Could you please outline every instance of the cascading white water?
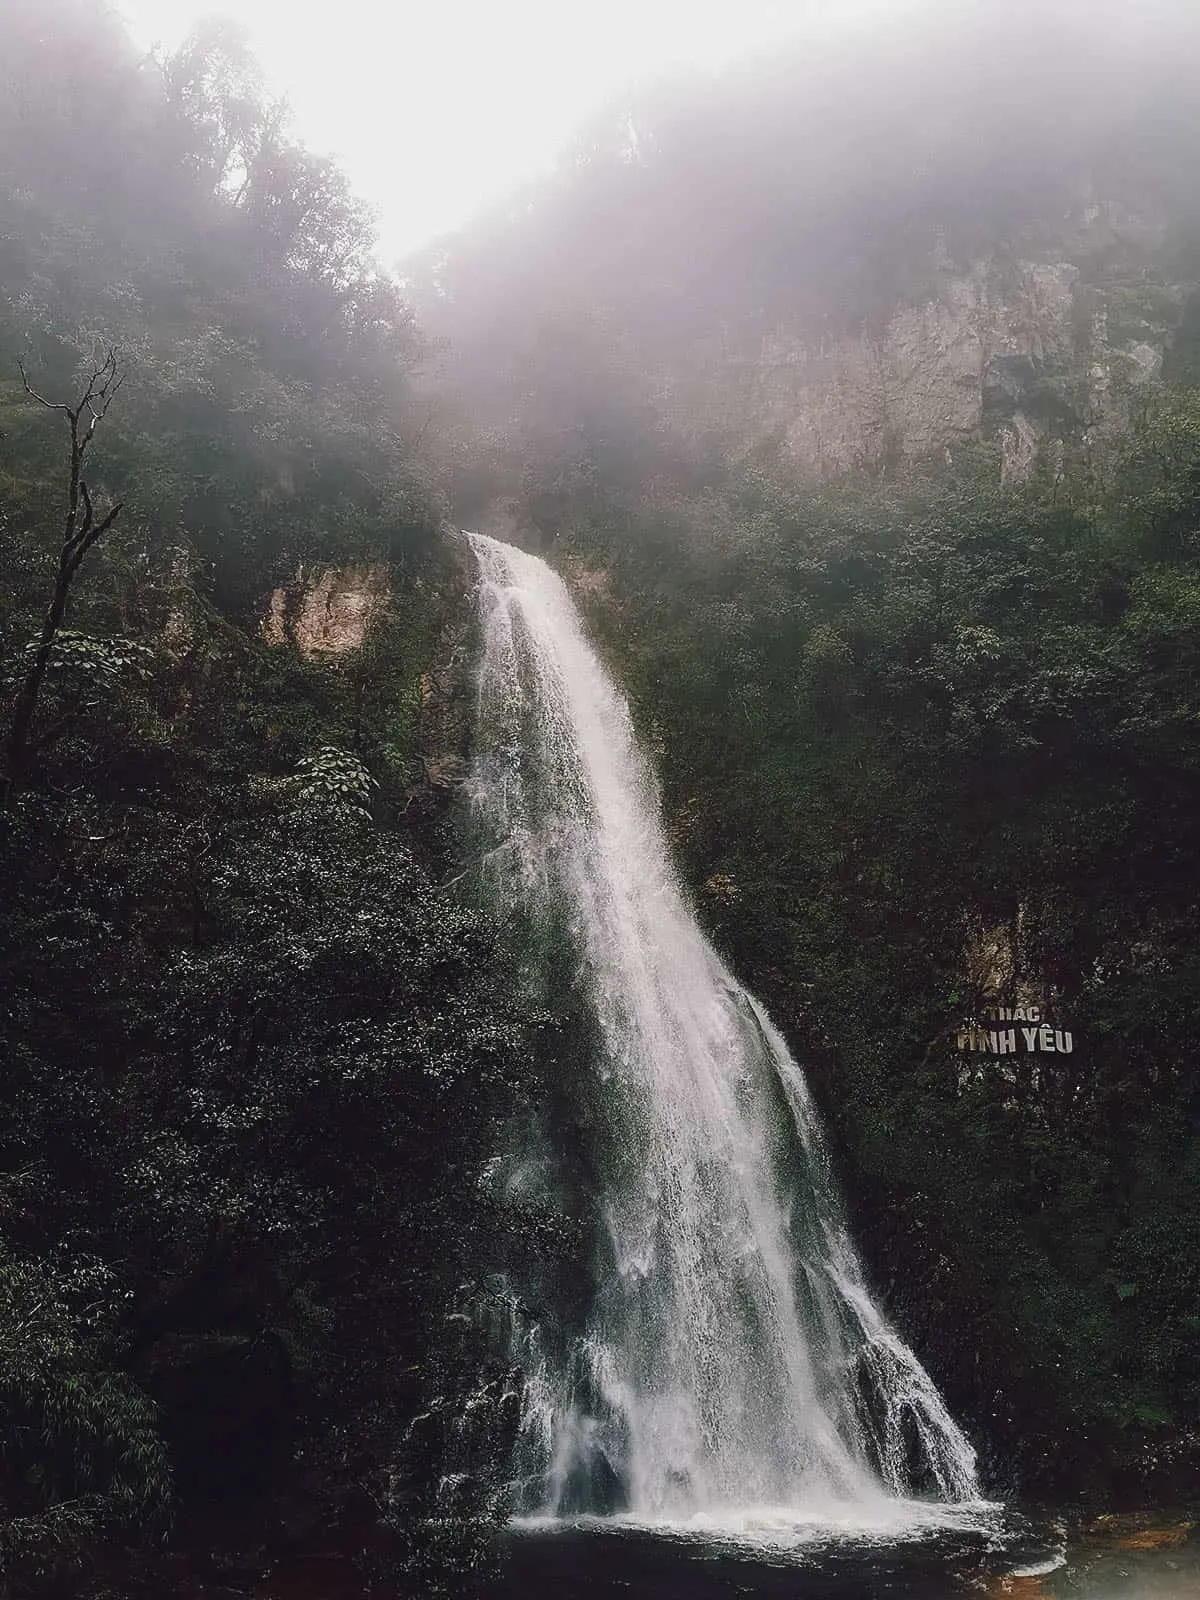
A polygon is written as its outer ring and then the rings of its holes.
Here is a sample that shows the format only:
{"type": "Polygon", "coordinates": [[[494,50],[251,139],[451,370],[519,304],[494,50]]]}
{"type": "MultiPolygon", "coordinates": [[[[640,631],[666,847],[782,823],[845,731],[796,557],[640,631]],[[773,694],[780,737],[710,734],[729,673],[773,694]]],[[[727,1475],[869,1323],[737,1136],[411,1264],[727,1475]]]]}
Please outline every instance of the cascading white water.
{"type": "Polygon", "coordinates": [[[636,741],[627,705],[592,651],[563,582],[539,559],[486,537],[469,536],[481,571],[482,656],[473,797],[496,841],[506,889],[533,912],[560,917],[578,958],[577,979],[597,1028],[590,1134],[600,1152],[600,1253],[593,1304],[567,1355],[553,1359],[537,1328],[514,1321],[515,1349],[526,1375],[521,1447],[542,1511],[585,1510],[599,1461],[629,1512],[673,1520],[746,1508],[862,1507],[923,1490],[944,1501],[976,1501],[975,1454],[921,1365],[874,1304],[840,1210],[821,1131],[802,1073],[762,1009],[725,967],[698,927],[670,862],[653,774],[636,741]]]}

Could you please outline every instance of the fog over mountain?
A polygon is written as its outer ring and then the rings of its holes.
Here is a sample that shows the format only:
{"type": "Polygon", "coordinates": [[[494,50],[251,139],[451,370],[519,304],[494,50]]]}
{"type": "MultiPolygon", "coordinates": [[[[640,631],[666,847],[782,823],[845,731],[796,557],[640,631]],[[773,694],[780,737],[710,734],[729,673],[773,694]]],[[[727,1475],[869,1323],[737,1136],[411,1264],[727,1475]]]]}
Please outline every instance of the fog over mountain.
{"type": "MultiPolygon", "coordinates": [[[[888,327],[899,312],[944,308],[942,329],[892,329],[911,347],[891,386],[928,386],[939,357],[986,368],[993,352],[960,348],[967,322],[993,319],[999,355],[1030,358],[1013,325],[1041,318],[1035,360],[1078,373],[1093,365],[1079,330],[1103,302],[1129,324],[1129,340],[1164,355],[1188,317],[1199,212],[1192,175],[1200,141],[1194,74],[1200,55],[1200,20],[1187,4],[1085,6],[1065,4],[947,7],[814,32],[809,41],[703,79],[683,79],[617,103],[581,137],[573,159],[549,179],[412,264],[411,289],[426,327],[450,340],[446,377],[493,424],[597,427],[646,426],[719,438],[731,449],[771,434],[804,434],[803,412],[830,408],[829,387],[869,383],[870,353],[848,348],[864,339],[887,360],[888,327]],[[1042,273],[1027,306],[1016,279],[1042,273]]],[[[863,423],[855,416],[827,419],[826,458],[844,466],[889,448],[844,437],[863,423]]],[[[943,443],[933,419],[900,417],[891,431],[914,432],[916,453],[943,443]]],[[[928,402],[946,415],[948,438],[966,426],[953,395],[928,402]]],[[[796,454],[813,465],[818,445],[798,438],[796,454]]]]}

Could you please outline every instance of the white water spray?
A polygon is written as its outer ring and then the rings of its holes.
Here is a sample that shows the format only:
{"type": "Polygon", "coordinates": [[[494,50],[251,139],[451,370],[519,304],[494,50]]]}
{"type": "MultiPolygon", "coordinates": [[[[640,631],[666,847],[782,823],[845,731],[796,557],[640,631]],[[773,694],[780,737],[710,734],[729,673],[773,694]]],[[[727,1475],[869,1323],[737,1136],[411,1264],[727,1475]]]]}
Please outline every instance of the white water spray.
{"type": "Polygon", "coordinates": [[[565,924],[598,1038],[591,1104],[602,1182],[596,1287],[587,1320],[562,1359],[553,1359],[536,1326],[515,1328],[514,1344],[527,1376],[520,1446],[526,1480],[538,1486],[526,1509],[555,1514],[622,1507],[639,1518],[679,1520],[769,1507],[883,1515],[888,1501],[920,1491],[949,1502],[976,1501],[975,1454],[921,1365],[874,1304],[842,1216],[818,1120],[801,1071],[758,1003],[740,986],[702,934],[681,890],[665,843],[654,777],[635,740],[629,710],[588,643],[565,586],[544,562],[495,540],[470,536],[482,575],[483,643],[474,798],[498,844],[506,893],[565,924]]]}

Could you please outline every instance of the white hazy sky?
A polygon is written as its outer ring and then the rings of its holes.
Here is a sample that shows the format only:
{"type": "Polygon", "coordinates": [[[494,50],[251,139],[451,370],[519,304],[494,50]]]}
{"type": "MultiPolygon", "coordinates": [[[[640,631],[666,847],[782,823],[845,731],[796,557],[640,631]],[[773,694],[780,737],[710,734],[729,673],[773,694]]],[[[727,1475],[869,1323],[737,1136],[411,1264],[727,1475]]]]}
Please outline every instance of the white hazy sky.
{"type": "Polygon", "coordinates": [[[847,13],[896,12],[904,0],[561,0],[320,0],[116,0],[140,44],[176,46],[199,16],[233,14],[245,27],[273,91],[288,98],[298,136],[312,149],[337,156],[357,189],[379,212],[382,254],[389,262],[465,221],[545,166],[579,123],[624,85],[683,68],[713,68],[847,13]]]}

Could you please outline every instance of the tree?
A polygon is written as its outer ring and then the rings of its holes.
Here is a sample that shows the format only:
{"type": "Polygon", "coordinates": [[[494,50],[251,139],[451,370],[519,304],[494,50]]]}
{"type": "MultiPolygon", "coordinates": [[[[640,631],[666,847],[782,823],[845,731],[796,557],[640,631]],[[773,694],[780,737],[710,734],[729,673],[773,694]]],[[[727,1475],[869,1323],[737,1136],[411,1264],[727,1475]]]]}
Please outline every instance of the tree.
{"type": "Polygon", "coordinates": [[[103,420],[125,377],[115,350],[110,348],[103,361],[93,367],[81,397],[75,405],[49,401],[32,388],[23,364],[19,364],[26,395],[46,408],[61,413],[67,420],[70,442],[67,501],[64,531],[57,572],[39,638],[15,695],[6,750],[6,794],[11,795],[24,785],[35,748],[33,733],[39,698],[74,579],[89,550],[112,526],[123,507],[117,502],[97,521],[89,488],[83,474],[84,461],[99,422],[103,420]]]}

